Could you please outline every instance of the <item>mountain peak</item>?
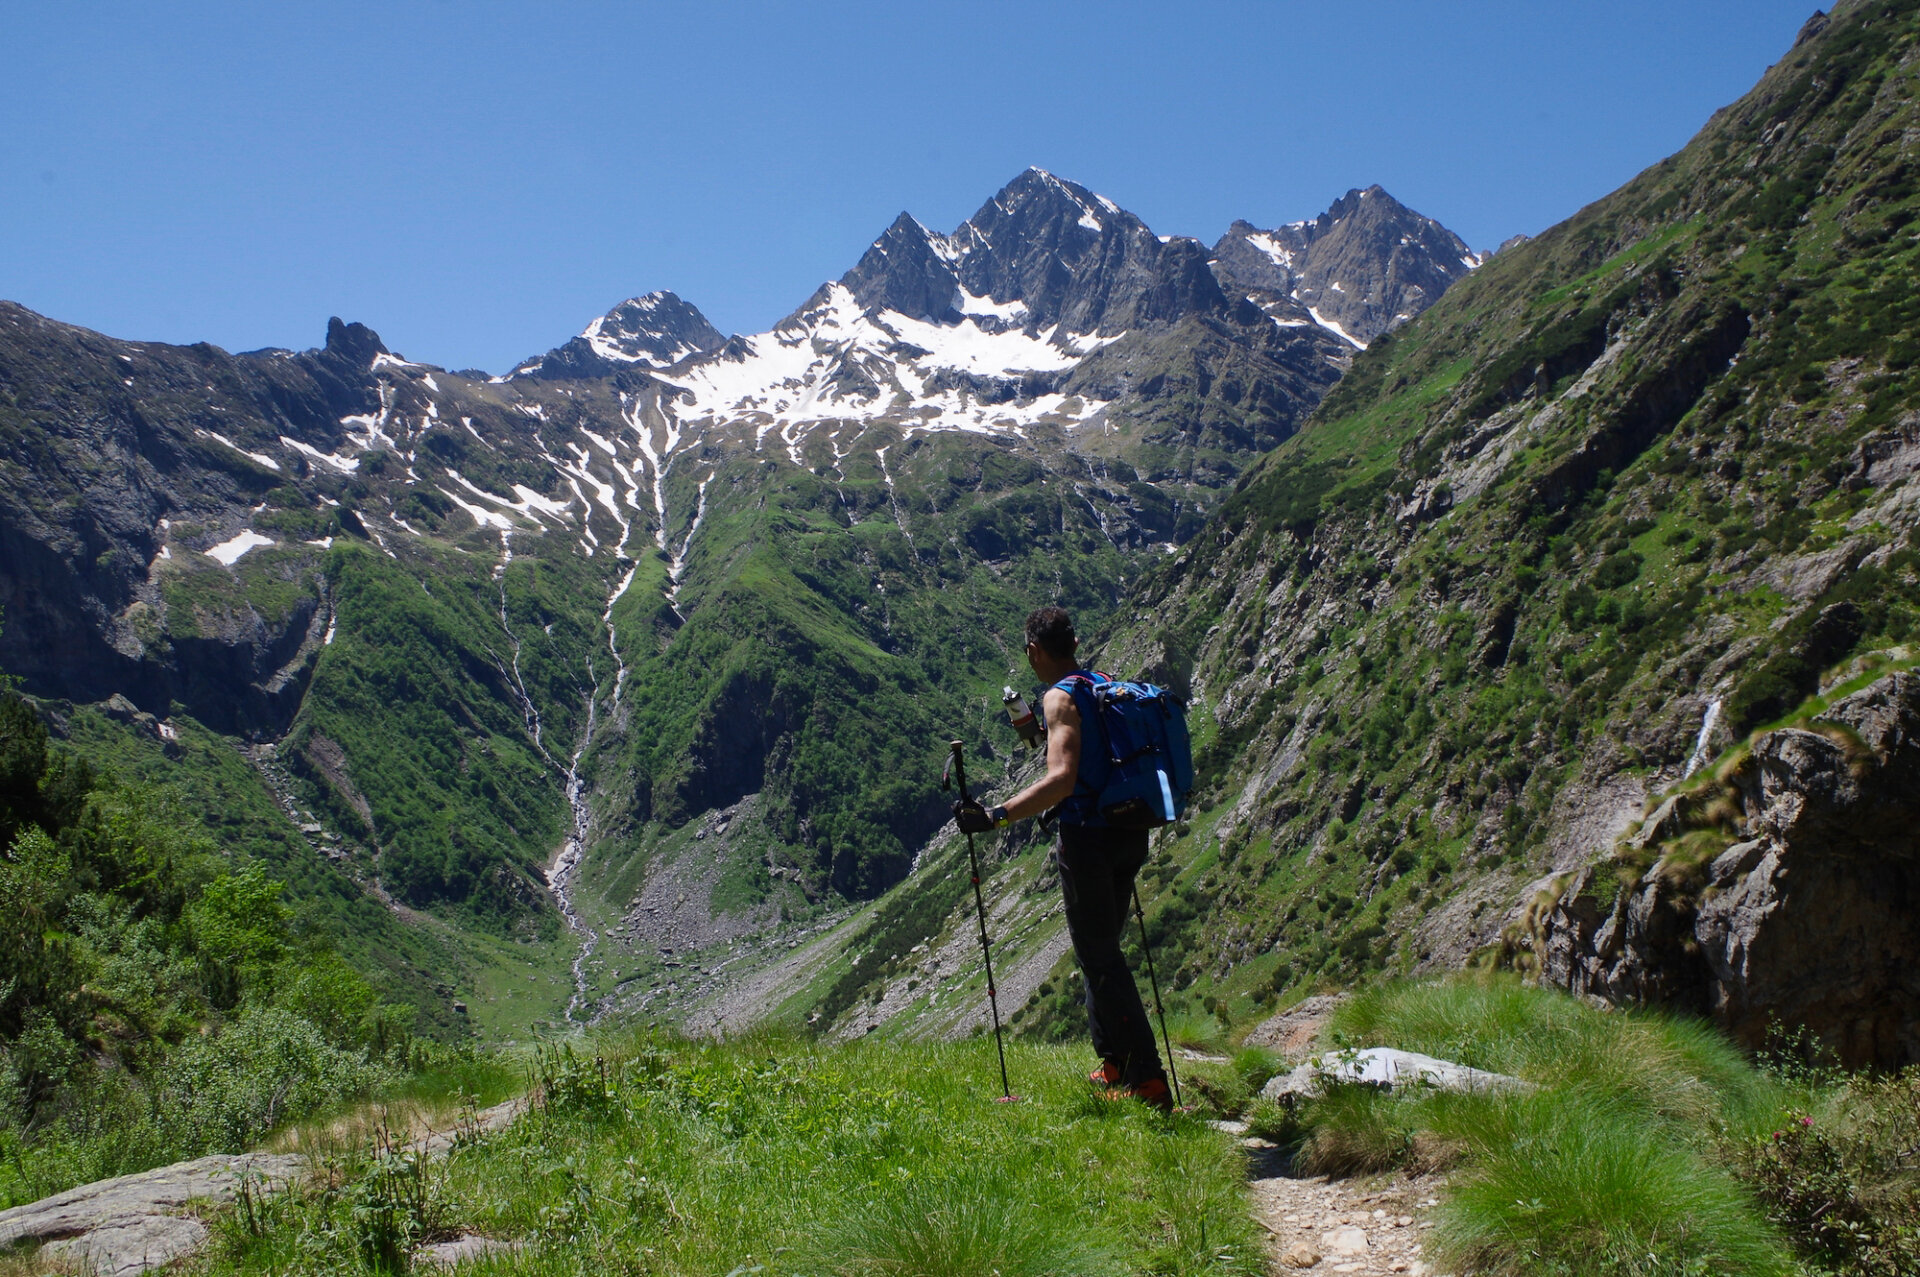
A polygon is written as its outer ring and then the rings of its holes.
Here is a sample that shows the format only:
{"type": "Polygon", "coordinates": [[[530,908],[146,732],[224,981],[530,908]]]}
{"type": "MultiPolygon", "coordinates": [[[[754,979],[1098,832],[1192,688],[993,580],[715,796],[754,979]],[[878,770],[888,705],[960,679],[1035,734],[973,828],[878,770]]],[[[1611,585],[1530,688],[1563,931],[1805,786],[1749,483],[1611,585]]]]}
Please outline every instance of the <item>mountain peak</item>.
{"type": "Polygon", "coordinates": [[[548,354],[522,363],[510,376],[561,379],[603,376],[625,367],[664,368],[694,354],[718,349],[726,339],[698,309],[669,290],[657,290],[627,299],[593,322],[578,336],[548,354]]]}
{"type": "Polygon", "coordinates": [[[1109,218],[1118,218],[1123,229],[1142,224],[1112,201],[1080,185],[1037,167],[1030,167],[1005,185],[970,221],[977,225],[990,208],[998,208],[1007,213],[1038,206],[1064,212],[1070,209],[1074,212],[1073,225],[1097,234],[1105,232],[1109,218]]]}
{"type": "Polygon", "coordinates": [[[1483,260],[1440,223],[1405,206],[1377,184],[1349,190],[1318,217],[1265,231],[1238,220],[1213,248],[1214,270],[1228,290],[1251,296],[1270,313],[1299,312],[1361,347],[1417,314],[1483,260]]]}
{"type": "Polygon", "coordinates": [[[960,288],[951,263],[957,254],[947,237],[935,234],[904,210],[840,280],[863,309],[886,309],[933,322],[945,322],[958,316],[954,304],[960,288]]]}
{"type": "Polygon", "coordinates": [[[347,361],[357,366],[370,367],[376,357],[389,352],[375,331],[360,322],[346,323],[336,316],[329,319],[324,350],[328,354],[347,361]]]}

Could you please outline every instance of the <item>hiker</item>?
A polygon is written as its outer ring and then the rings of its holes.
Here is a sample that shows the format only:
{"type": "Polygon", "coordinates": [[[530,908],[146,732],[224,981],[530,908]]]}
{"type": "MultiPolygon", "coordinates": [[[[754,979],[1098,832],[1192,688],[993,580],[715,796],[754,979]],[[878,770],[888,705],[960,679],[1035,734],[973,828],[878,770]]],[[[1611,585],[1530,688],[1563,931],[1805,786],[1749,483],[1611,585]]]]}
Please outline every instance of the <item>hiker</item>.
{"type": "Polygon", "coordinates": [[[1035,674],[1048,685],[1040,706],[1046,728],[1047,770],[1042,780],[990,811],[970,800],[954,803],[954,815],[962,832],[982,833],[1059,807],[1060,832],[1055,856],[1060,875],[1069,934],[1083,978],[1093,1044],[1103,1063],[1089,1077],[1117,1095],[1133,1096],[1163,1111],[1171,1111],[1172,1098],[1144,1006],[1119,944],[1136,878],[1148,855],[1148,830],[1108,828],[1093,807],[1094,794],[1081,775],[1083,713],[1063,680],[1085,674],[1075,658],[1078,644],[1069,613],[1058,607],[1043,607],[1026,618],[1026,657],[1035,674]]]}

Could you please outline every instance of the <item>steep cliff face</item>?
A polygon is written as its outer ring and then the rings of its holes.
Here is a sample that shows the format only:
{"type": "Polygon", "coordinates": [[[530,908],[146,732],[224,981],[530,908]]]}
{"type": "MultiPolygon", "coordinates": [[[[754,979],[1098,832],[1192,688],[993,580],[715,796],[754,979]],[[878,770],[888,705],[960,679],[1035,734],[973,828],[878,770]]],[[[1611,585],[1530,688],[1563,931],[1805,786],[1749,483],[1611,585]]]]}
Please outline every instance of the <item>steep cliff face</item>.
{"type": "MultiPolygon", "coordinates": [[[[1424,314],[1374,341],[1301,431],[1240,480],[1216,520],[1145,582],[1102,654],[1110,668],[1191,661],[1203,719],[1200,811],[1188,836],[1195,897],[1214,912],[1180,971],[1202,990],[1255,993],[1377,969],[1452,965],[1499,943],[1513,907],[1543,874],[1571,872],[1605,854],[1657,790],[1798,705],[1853,653],[1899,646],[1920,616],[1911,461],[1920,386],[1914,375],[1917,183],[1910,145],[1920,4],[1842,6],[1677,155],[1545,234],[1501,251],[1424,314]]],[[[1663,996],[1698,997],[1698,978],[1647,972],[1663,996]]],[[[1645,936],[1665,936],[1656,898],[1645,903],[1645,936]]]]}
{"type": "Polygon", "coordinates": [[[1805,1026],[1851,1067],[1900,1068],[1920,1061],[1920,850],[1920,677],[1901,671],[1836,701],[1799,726],[1762,733],[1712,780],[1667,799],[1612,857],[1554,884],[1532,913],[1524,943],[1542,980],[1616,1001],[1660,1001],[1709,1012],[1740,1039],[1759,1048],[1776,1025],[1805,1026]]]}
{"type": "MultiPolygon", "coordinates": [[[[230,545],[257,512],[264,527],[285,516],[283,464],[235,440],[269,427],[330,443],[343,415],[379,408],[361,374],[383,350],[369,330],[334,322],[327,348],[302,355],[231,356],[214,348],[118,342],[5,305],[0,307],[0,542],[9,568],[0,574],[0,664],[40,694],[95,702],[119,692],[161,716],[177,701],[193,716],[223,732],[262,737],[284,732],[297,707],[325,628],[327,583],[308,555],[249,563],[237,574],[193,573],[181,552],[230,545]]],[[[339,514],[314,519],[314,537],[339,529],[339,514]]]]}

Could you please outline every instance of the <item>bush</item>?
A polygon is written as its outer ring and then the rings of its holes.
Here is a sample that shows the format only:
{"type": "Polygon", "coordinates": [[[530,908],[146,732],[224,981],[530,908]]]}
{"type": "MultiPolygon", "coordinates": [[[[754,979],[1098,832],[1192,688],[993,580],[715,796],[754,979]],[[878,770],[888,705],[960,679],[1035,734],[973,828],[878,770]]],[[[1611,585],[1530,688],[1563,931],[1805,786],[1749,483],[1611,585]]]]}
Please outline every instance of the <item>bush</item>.
{"type": "Polygon", "coordinates": [[[246,1151],[278,1125],[365,1094],[397,1079],[394,1073],[359,1054],[334,1047],[314,1024],[284,1009],[262,1008],[249,1011],[218,1035],[192,1040],[167,1061],[156,1082],[158,1123],[171,1146],[201,1153],[246,1151]]]}
{"type": "Polygon", "coordinates": [[[1920,1073],[1911,1071],[1891,1079],[1857,1079],[1837,1093],[1826,1114],[1792,1113],[1776,1129],[1747,1143],[1741,1170],[1765,1204],[1770,1219],[1824,1269],[1851,1277],[1887,1277],[1920,1272],[1920,1166],[1915,1166],[1913,1150],[1920,1147],[1920,1073]]]}

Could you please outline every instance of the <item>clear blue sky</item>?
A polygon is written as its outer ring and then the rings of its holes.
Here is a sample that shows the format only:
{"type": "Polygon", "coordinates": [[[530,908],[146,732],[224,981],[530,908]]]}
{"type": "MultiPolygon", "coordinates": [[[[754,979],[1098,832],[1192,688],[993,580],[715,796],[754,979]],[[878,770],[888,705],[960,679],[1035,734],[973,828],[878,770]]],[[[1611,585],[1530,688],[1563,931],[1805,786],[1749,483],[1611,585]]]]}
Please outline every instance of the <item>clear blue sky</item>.
{"type": "Polygon", "coordinates": [[[1237,216],[1264,226],[1312,216],[1349,188],[1376,182],[1481,248],[1551,225],[1677,148],[1787,50],[1815,0],[1387,0],[1143,3],[832,3],[503,3],[105,4],[0,0],[0,297],[118,336],[245,348],[318,345],[329,314],[369,323],[408,358],[498,371],[558,343],[625,296],[666,287],[694,302],[724,331],[761,331],[847,266],[902,208],[947,231],[1030,163],[1090,185],[1164,232],[1215,238],[1237,216]]]}

